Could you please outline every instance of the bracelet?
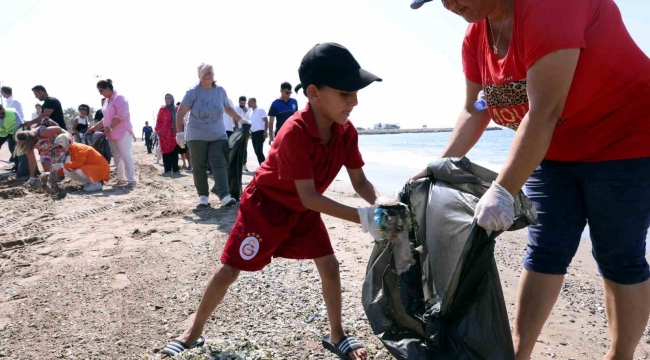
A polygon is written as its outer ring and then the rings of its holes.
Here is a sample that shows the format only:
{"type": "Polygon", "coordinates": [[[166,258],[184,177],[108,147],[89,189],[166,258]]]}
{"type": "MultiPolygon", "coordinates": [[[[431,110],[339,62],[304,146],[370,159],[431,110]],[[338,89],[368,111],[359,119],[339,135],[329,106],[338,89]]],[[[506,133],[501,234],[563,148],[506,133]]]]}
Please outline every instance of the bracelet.
{"type": "Polygon", "coordinates": [[[112,133],[113,130],[111,126],[106,127],[110,130],[108,131],[111,131],[112,133]]]}

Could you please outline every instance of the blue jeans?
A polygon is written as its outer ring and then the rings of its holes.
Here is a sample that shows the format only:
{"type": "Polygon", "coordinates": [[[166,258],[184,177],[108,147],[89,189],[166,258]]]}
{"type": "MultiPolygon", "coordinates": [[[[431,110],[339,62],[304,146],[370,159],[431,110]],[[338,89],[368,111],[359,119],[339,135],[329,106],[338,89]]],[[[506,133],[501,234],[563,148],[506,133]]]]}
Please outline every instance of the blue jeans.
{"type": "Polygon", "coordinates": [[[533,173],[526,184],[525,192],[534,204],[538,214],[538,225],[529,227],[529,239],[528,250],[524,263],[524,268],[538,273],[564,275],[577,250],[585,224],[589,224],[593,248],[592,252],[603,277],[616,283],[629,285],[643,282],[650,277],[650,270],[645,257],[646,249],[646,237],[650,223],[650,158],[585,163],[544,161],[533,173]]]}

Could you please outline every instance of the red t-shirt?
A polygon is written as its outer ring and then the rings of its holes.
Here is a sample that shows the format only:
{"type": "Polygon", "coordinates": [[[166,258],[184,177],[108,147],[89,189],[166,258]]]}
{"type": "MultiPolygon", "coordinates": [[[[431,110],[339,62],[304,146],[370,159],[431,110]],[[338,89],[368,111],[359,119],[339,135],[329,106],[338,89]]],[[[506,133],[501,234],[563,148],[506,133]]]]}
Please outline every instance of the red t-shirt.
{"type": "Polygon", "coordinates": [[[358,146],[358,134],[350,120],[344,125],[333,123],[332,128],[332,134],[329,144],[325,144],[321,136],[309,104],[304,110],[297,112],[285,122],[274,141],[271,149],[267,158],[255,173],[254,181],[250,186],[256,186],[268,197],[283,204],[296,211],[306,211],[298,195],[294,181],[313,179],[318,193],[323,194],[344,166],[349,169],[360,169],[364,164],[358,146]]]}
{"type": "Polygon", "coordinates": [[[612,0],[515,0],[513,34],[508,54],[502,60],[495,55],[489,45],[487,20],[468,27],[463,46],[463,66],[467,79],[483,85],[491,118],[498,124],[516,130],[529,108],[526,87],[527,70],[541,58],[557,50],[581,48],[580,57],[563,113],[558,122],[546,159],[560,161],[582,161],[586,162],[650,157],[650,113],[647,106],[650,102],[650,60],[635,43],[627,31],[618,8],[612,0]]]}

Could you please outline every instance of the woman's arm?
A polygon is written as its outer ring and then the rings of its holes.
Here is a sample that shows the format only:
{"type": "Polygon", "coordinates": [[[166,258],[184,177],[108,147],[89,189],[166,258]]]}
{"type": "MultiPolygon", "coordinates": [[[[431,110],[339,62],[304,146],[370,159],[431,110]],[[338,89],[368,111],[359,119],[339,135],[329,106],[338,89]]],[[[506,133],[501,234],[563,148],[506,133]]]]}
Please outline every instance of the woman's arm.
{"type": "MultiPolygon", "coordinates": [[[[479,92],[483,89],[482,84],[476,83],[466,79],[466,97],[465,104],[458,118],[452,134],[440,156],[443,157],[461,157],[467,154],[480,138],[490,122],[490,117],[487,110],[479,111],[474,108],[474,104],[478,97],[479,92]]],[[[414,175],[411,179],[414,180],[427,176],[427,170],[426,168],[414,175]]]]}
{"type": "MultiPolygon", "coordinates": [[[[154,132],[159,132],[162,127],[163,118],[162,120],[163,113],[163,109],[161,108],[157,116],[154,132]]],[[[176,121],[178,119],[172,119],[172,121],[176,121]]],[[[177,128],[178,130],[178,125],[177,128]]],[[[179,110],[180,112],[180,109],[179,110]]]]}
{"type": "Polygon", "coordinates": [[[461,157],[467,154],[480,138],[490,122],[490,117],[488,111],[479,111],[474,108],[474,104],[477,99],[479,93],[483,88],[482,84],[475,83],[466,79],[466,99],[465,104],[457,121],[454,130],[443,151],[440,157],[461,157]]]}
{"type": "Polygon", "coordinates": [[[26,155],[28,159],[28,164],[30,176],[30,178],[34,178],[36,175],[37,164],[36,157],[34,153],[34,148],[32,148],[27,151],[26,155]]]}
{"type": "MultiPolygon", "coordinates": [[[[185,131],[185,127],[184,118],[190,109],[189,107],[181,105],[177,111],[176,120],[175,118],[177,132],[183,132],[185,131]]],[[[157,125],[156,132],[157,133],[158,131],[158,127],[157,125]]]]}
{"type": "Polygon", "coordinates": [[[73,122],[72,127],[73,134],[79,134],[77,130],[76,129],[76,128],[78,124],[78,118],[75,118],[73,122]]]}
{"type": "MultiPolygon", "coordinates": [[[[233,108],[228,105],[228,106],[225,107],[225,112],[239,123],[241,122],[241,124],[250,124],[250,122],[238,114],[233,108]]],[[[239,127],[239,126],[240,125],[236,126],[239,127]]]]}
{"type": "Polygon", "coordinates": [[[506,162],[496,181],[499,184],[514,196],[523,186],[531,174],[544,158],[547,152],[558,121],[563,111],[577,65],[581,49],[568,49],[554,52],[543,57],[530,67],[527,73],[527,89],[529,100],[529,111],[522,121],[515,136],[506,162]]]}

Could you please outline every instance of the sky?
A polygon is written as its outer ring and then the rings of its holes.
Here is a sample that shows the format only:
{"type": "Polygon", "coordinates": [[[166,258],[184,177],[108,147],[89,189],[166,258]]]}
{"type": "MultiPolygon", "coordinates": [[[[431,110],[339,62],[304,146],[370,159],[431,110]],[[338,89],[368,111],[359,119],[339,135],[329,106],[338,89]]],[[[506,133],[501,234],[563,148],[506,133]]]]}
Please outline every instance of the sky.
{"type": "MultiPolygon", "coordinates": [[[[196,67],[203,62],[213,63],[215,78],[235,103],[240,95],[257,98],[259,106],[268,110],[271,102],[279,96],[281,82],[299,83],[297,70],[304,54],[318,42],[337,42],[347,47],[363,67],[384,79],[383,83],[375,83],[359,92],[359,104],[350,117],[356,126],[369,127],[378,122],[400,124],[402,128],[431,127],[452,127],[464,101],[464,79],[461,62],[461,44],[467,25],[464,20],[447,11],[435,0],[417,11],[409,9],[410,0],[115,0],[0,0],[0,43],[3,49],[0,56],[0,83],[13,87],[15,98],[23,103],[27,115],[37,102],[30,88],[38,84],[44,85],[50,95],[58,98],[65,108],[85,103],[98,109],[100,98],[95,85],[99,78],[111,78],[116,90],[129,100],[132,121],[137,128],[152,120],[169,92],[180,102],[187,90],[198,82],[196,67]]],[[[616,0],[629,31],[646,54],[650,54],[650,24],[644,19],[650,12],[650,2],[643,0],[616,0]]],[[[302,94],[295,94],[300,106],[304,106],[306,99],[302,94]]]]}

